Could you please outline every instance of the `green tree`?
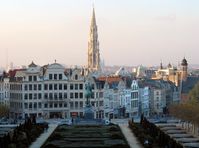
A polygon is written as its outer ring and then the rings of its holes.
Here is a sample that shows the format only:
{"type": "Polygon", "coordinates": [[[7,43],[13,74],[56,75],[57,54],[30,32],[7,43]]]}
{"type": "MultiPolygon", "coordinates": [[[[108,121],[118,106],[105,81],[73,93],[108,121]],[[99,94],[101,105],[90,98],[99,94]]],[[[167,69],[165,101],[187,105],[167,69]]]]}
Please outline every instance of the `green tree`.
{"type": "Polygon", "coordinates": [[[8,106],[4,105],[1,104],[0,107],[0,117],[9,117],[9,111],[10,111],[8,106]]]}
{"type": "Polygon", "coordinates": [[[190,100],[198,100],[199,102],[199,81],[189,93],[188,96],[190,100]]]}

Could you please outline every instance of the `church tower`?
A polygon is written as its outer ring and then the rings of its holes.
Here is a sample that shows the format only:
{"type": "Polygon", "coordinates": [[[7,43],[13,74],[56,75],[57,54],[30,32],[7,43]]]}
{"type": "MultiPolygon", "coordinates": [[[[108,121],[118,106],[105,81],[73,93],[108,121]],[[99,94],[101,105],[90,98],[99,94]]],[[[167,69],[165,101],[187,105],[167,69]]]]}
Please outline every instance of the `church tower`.
{"type": "Polygon", "coordinates": [[[182,73],[181,78],[183,81],[186,81],[188,74],[187,68],[188,70],[188,64],[186,58],[185,60],[185,56],[181,63],[181,69],[182,73]]]}
{"type": "Polygon", "coordinates": [[[95,11],[93,7],[92,17],[91,20],[90,29],[88,45],[88,69],[90,72],[99,71],[101,70],[100,61],[99,45],[97,29],[95,14],[95,11]]]}

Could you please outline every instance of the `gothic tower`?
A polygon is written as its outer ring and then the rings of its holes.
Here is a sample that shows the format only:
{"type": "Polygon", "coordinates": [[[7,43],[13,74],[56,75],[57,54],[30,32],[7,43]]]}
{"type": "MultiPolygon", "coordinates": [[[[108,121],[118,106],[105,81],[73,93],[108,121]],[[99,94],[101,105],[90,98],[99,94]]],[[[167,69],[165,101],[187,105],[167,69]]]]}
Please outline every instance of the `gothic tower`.
{"type": "Polygon", "coordinates": [[[186,81],[188,74],[187,70],[188,68],[188,64],[186,58],[185,60],[185,56],[181,63],[181,69],[182,73],[181,78],[183,81],[186,81]]]}
{"type": "Polygon", "coordinates": [[[95,14],[95,11],[93,7],[92,19],[91,17],[90,31],[88,45],[88,70],[91,72],[95,71],[99,71],[101,70],[100,61],[99,45],[97,29],[95,14]]]}

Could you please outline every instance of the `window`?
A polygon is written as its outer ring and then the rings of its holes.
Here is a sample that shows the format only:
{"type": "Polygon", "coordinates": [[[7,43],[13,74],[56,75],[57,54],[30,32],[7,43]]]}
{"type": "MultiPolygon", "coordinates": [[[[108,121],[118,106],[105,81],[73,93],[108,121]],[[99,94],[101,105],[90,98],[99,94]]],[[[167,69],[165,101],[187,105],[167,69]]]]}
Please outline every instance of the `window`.
{"type": "Polygon", "coordinates": [[[44,90],[48,90],[48,84],[44,84],[44,90]]]}
{"type": "Polygon", "coordinates": [[[70,84],[70,90],[73,90],[73,84],[70,84]]]}
{"type": "Polygon", "coordinates": [[[52,102],[51,104],[50,102],[49,107],[52,108],[53,106],[52,102]]]}
{"type": "Polygon", "coordinates": [[[132,103],[132,108],[134,108],[138,107],[138,100],[133,100],[132,103]]]}
{"type": "Polygon", "coordinates": [[[54,93],[54,99],[57,99],[58,98],[57,93],[54,93]]]}
{"type": "Polygon", "coordinates": [[[62,107],[62,103],[59,103],[59,107],[62,107]]]}
{"type": "Polygon", "coordinates": [[[29,103],[29,108],[32,109],[32,102],[29,103]]]}
{"type": "Polygon", "coordinates": [[[57,90],[57,84],[54,84],[54,90],[57,90]]]}
{"type": "Polygon", "coordinates": [[[59,90],[62,90],[62,84],[59,84],[59,90]]]}
{"type": "Polygon", "coordinates": [[[28,104],[26,103],[24,103],[24,108],[27,109],[28,108],[28,104]]]}
{"type": "Polygon", "coordinates": [[[57,74],[54,74],[54,80],[57,80],[57,74]]]}
{"type": "Polygon", "coordinates": [[[55,103],[54,106],[54,108],[57,108],[57,103],[55,103]]]}
{"type": "Polygon", "coordinates": [[[80,108],[83,108],[83,103],[84,102],[80,101],[80,108]]]}
{"type": "Polygon", "coordinates": [[[94,84],[91,84],[92,89],[95,89],[94,84]]]}
{"type": "Polygon", "coordinates": [[[49,80],[52,80],[52,74],[49,74],[49,80]]]}
{"type": "Polygon", "coordinates": [[[28,89],[28,86],[26,84],[24,87],[25,91],[29,90],[28,89]]]}
{"type": "Polygon", "coordinates": [[[59,80],[62,80],[62,74],[59,74],[59,80]]]}
{"type": "Polygon", "coordinates": [[[103,101],[100,101],[99,104],[99,106],[103,106],[103,101]]]}
{"type": "Polygon", "coordinates": [[[78,96],[78,93],[75,93],[75,97],[77,100],[78,96]]]}
{"type": "Polygon", "coordinates": [[[79,89],[82,90],[83,88],[83,84],[79,84],[79,89]]]}
{"type": "Polygon", "coordinates": [[[70,108],[73,108],[73,102],[70,102],[70,108]]]}
{"type": "Polygon", "coordinates": [[[34,93],[34,99],[37,99],[37,95],[38,94],[34,93]]]}
{"type": "Polygon", "coordinates": [[[44,105],[44,108],[48,108],[48,104],[46,102],[44,105]]]}
{"type": "Polygon", "coordinates": [[[64,84],[64,90],[67,90],[67,84],[64,84]]]}
{"type": "Polygon", "coordinates": [[[83,92],[79,93],[79,98],[81,98],[82,100],[83,96],[83,93],[81,93],[83,92]]]}
{"type": "Polygon", "coordinates": [[[33,85],[29,84],[29,90],[32,90],[32,86],[33,85]]]}
{"type": "Polygon", "coordinates": [[[67,93],[64,93],[64,98],[67,99],[67,93]]]}
{"type": "Polygon", "coordinates": [[[59,99],[62,99],[62,93],[59,93],[59,99]]]}
{"type": "Polygon", "coordinates": [[[38,99],[41,99],[42,98],[42,94],[40,92],[38,95],[38,99]]]}
{"type": "Polygon", "coordinates": [[[33,76],[33,80],[36,81],[37,81],[37,76],[33,76]]]}
{"type": "Polygon", "coordinates": [[[70,93],[70,98],[73,98],[73,93],[70,93]]]}
{"type": "Polygon", "coordinates": [[[77,110],[78,106],[78,102],[75,102],[75,107],[77,110]]]}
{"type": "Polygon", "coordinates": [[[38,103],[38,108],[41,108],[42,104],[41,106],[41,102],[38,103]]]}
{"type": "Polygon", "coordinates": [[[67,107],[67,103],[64,103],[64,107],[67,107]]]}
{"type": "Polygon", "coordinates": [[[48,94],[46,92],[44,95],[44,99],[47,99],[48,98],[48,94]]]}
{"type": "Polygon", "coordinates": [[[52,84],[49,84],[49,90],[52,90],[52,84]]]}
{"type": "Polygon", "coordinates": [[[78,84],[75,84],[75,90],[78,90],[78,84]]]}
{"type": "Polygon", "coordinates": [[[35,101],[34,105],[34,109],[38,108],[37,107],[37,103],[35,101]]]}
{"type": "Polygon", "coordinates": [[[37,84],[34,84],[34,90],[37,90],[37,84]]]}
{"type": "Polygon", "coordinates": [[[32,99],[32,94],[29,94],[29,99],[32,99]]]}
{"type": "Polygon", "coordinates": [[[91,103],[91,105],[94,107],[95,104],[93,100],[91,103]]]}
{"type": "Polygon", "coordinates": [[[49,93],[49,99],[52,99],[53,98],[53,94],[51,93],[49,93]]]}
{"type": "Polygon", "coordinates": [[[28,95],[26,93],[24,96],[24,99],[27,99],[28,97],[28,95]]]}
{"type": "Polygon", "coordinates": [[[30,81],[32,81],[32,76],[29,76],[28,79],[30,81]]]}
{"type": "Polygon", "coordinates": [[[41,90],[41,84],[38,84],[38,90],[41,90]]]}

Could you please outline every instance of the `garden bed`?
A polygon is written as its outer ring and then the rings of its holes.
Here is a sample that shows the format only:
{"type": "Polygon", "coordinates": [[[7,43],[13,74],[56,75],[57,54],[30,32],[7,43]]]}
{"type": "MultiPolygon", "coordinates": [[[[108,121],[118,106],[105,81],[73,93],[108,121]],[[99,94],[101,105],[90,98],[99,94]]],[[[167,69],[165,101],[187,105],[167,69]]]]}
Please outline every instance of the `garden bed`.
{"type": "Polygon", "coordinates": [[[61,125],[63,126],[59,126],[47,140],[43,146],[41,147],[44,148],[68,148],[66,147],[75,148],[129,148],[129,146],[119,127],[120,126],[114,125],[109,126],[95,125],[83,125],[71,126],[61,125]]]}

